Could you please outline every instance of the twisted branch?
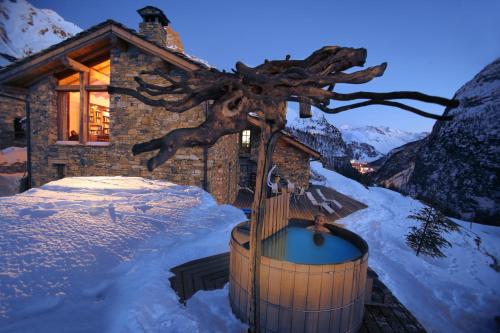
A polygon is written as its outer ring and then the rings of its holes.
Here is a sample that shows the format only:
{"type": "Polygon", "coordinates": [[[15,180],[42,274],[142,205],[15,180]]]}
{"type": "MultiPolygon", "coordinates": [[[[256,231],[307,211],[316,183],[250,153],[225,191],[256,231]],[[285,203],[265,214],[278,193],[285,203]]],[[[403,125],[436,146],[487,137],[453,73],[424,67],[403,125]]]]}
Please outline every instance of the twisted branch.
{"type": "Polygon", "coordinates": [[[198,127],[177,129],[160,138],[133,146],[133,153],[138,154],[150,151],[159,150],[158,154],[148,161],[148,168],[152,170],[174,155],[179,148],[212,145],[219,137],[243,130],[247,125],[247,114],[255,111],[276,130],[283,128],[285,123],[284,105],[288,101],[298,102],[306,108],[312,106],[316,107],[325,113],[334,114],[370,105],[381,105],[395,107],[425,117],[438,120],[450,120],[451,116],[445,116],[429,113],[396,100],[412,100],[440,105],[452,108],[458,106],[458,101],[411,91],[400,91],[381,93],[360,91],[352,93],[336,93],[333,88],[338,84],[363,84],[383,75],[387,67],[386,63],[349,73],[343,71],[365,64],[367,53],[363,48],[349,48],[334,46],[326,46],[314,52],[304,60],[294,60],[287,56],[285,60],[266,61],[262,64],[252,68],[240,62],[236,63],[233,73],[222,72],[216,69],[201,69],[183,73],[168,73],[158,69],[142,72],[134,79],[138,85],[136,89],[121,87],[110,87],[109,92],[129,95],[148,105],[162,107],[171,112],[182,113],[209,101],[213,101],[213,106],[208,109],[206,120],[198,127]],[[141,75],[157,76],[166,81],[165,85],[149,83],[141,75]],[[331,101],[354,101],[362,100],[356,103],[332,108],[328,107],[331,101]]]}

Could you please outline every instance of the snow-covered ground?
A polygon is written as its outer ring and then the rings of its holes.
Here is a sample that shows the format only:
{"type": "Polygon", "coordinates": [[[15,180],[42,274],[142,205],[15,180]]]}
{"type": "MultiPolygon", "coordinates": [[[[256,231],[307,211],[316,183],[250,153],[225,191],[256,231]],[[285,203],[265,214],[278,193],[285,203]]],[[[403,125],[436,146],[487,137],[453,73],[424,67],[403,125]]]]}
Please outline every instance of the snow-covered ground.
{"type": "Polygon", "coordinates": [[[23,173],[0,173],[0,197],[7,196],[11,196],[16,194],[19,193],[20,187],[20,183],[25,174],[23,173]]]}
{"type": "Polygon", "coordinates": [[[27,152],[26,147],[9,147],[2,150],[0,150],[0,166],[5,165],[10,165],[15,163],[19,163],[26,162],[27,158],[27,152]]]}
{"type": "Polygon", "coordinates": [[[209,194],[198,188],[139,178],[105,177],[65,178],[12,197],[0,198],[0,332],[245,332],[247,328],[232,315],[227,298],[227,289],[210,292],[200,292],[190,299],[186,307],[180,304],[168,281],[170,268],[193,259],[227,251],[230,229],[246,217],[241,211],[229,205],[217,205],[209,194]]]}
{"type": "Polygon", "coordinates": [[[494,261],[486,253],[500,259],[500,228],[474,224],[471,230],[468,222],[453,220],[463,227],[460,232],[453,233],[445,236],[454,246],[443,250],[447,258],[435,259],[423,256],[416,257],[414,252],[405,244],[405,236],[415,221],[407,218],[411,211],[422,208],[423,204],[413,199],[387,189],[373,187],[367,188],[356,182],[324,168],[317,162],[313,162],[311,166],[314,171],[326,177],[326,185],[368,205],[368,208],[350,215],[339,221],[349,229],[359,234],[368,242],[370,254],[369,264],[400,301],[407,307],[430,332],[495,332],[494,316],[500,315],[500,274],[489,266],[494,261]],[[478,248],[474,240],[476,236],[480,236],[481,242],[478,248]]]}
{"type": "MultiPolygon", "coordinates": [[[[168,281],[170,268],[190,260],[226,251],[231,227],[246,218],[241,211],[229,205],[217,205],[210,195],[198,188],[139,178],[107,177],[65,178],[12,197],[0,198],[0,332],[246,332],[247,327],[233,317],[228,301],[228,289],[196,293],[185,306],[180,304],[168,281]]],[[[470,231],[468,222],[456,221],[463,227],[461,231],[445,236],[454,246],[444,251],[448,258],[436,259],[416,256],[406,245],[404,236],[415,222],[407,218],[410,212],[423,206],[420,202],[383,188],[367,188],[334,172],[322,168],[321,164],[313,161],[312,169],[326,177],[325,184],[370,206],[339,221],[366,239],[370,247],[370,265],[393,292],[430,332],[485,332],[494,330],[493,318],[500,307],[500,275],[490,267],[492,256],[500,257],[500,228],[475,225],[470,231]],[[479,249],[475,241],[476,235],[481,238],[479,249]]]]}
{"type": "MultiPolygon", "coordinates": [[[[20,183],[21,179],[25,176],[24,172],[13,172],[9,169],[9,173],[0,172],[0,197],[13,195],[19,193],[20,187],[20,183]]],[[[0,167],[8,168],[14,164],[19,163],[23,163],[27,161],[27,156],[26,147],[8,147],[0,151],[0,167]]]]}

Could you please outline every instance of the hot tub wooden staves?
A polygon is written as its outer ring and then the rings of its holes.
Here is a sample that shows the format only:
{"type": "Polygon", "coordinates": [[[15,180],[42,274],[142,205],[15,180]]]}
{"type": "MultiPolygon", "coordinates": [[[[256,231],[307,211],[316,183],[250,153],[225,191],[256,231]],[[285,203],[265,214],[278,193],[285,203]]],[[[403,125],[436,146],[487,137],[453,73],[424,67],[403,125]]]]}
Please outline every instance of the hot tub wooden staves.
{"type": "MultiPolygon", "coordinates": [[[[332,232],[354,243],[361,251],[361,256],[353,260],[337,264],[319,265],[305,265],[282,261],[263,256],[261,262],[260,291],[261,313],[261,332],[355,332],[360,328],[363,318],[366,280],[368,263],[368,249],[366,243],[358,236],[344,229],[329,226],[332,232]]],[[[249,263],[249,251],[245,246],[246,240],[245,229],[240,226],[233,230],[230,245],[230,302],[234,313],[241,320],[246,322],[248,317],[249,263]]]]}

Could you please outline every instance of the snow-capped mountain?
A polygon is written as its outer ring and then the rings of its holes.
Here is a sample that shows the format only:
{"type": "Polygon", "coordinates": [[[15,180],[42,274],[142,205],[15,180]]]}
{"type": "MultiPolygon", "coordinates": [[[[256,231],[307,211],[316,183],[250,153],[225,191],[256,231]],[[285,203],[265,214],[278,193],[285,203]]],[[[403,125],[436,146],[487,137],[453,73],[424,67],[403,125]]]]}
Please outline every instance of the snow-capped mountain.
{"type": "Polygon", "coordinates": [[[407,143],[420,140],[429,134],[426,132],[417,133],[404,131],[388,127],[380,126],[373,126],[355,127],[348,125],[343,125],[338,129],[341,131],[343,139],[351,150],[353,158],[357,160],[368,162],[375,160],[385,155],[395,148],[403,145],[407,143]]]}
{"type": "Polygon", "coordinates": [[[370,162],[378,159],[386,155],[390,151],[407,143],[421,139],[429,133],[413,133],[387,127],[376,126],[355,127],[348,125],[343,125],[338,128],[331,124],[324,115],[313,111],[313,117],[309,119],[294,118],[294,113],[290,111],[290,115],[287,119],[287,128],[303,142],[313,147],[320,152],[326,157],[344,157],[364,162],[370,162]]]}
{"type": "Polygon", "coordinates": [[[38,9],[25,0],[0,0],[0,67],[4,66],[11,62],[17,58],[21,58],[37,52],[76,34],[83,29],[74,24],[66,21],[54,11],[49,9],[38,9]]]}
{"type": "Polygon", "coordinates": [[[454,120],[446,122],[436,122],[430,135],[415,145],[406,147],[386,160],[375,176],[375,180],[387,186],[392,186],[415,197],[424,199],[459,217],[498,225],[500,220],[500,194],[498,190],[500,163],[499,155],[500,119],[500,58],[487,66],[471,80],[458,90],[454,98],[460,101],[459,107],[445,110],[445,114],[454,115],[454,120]]]}

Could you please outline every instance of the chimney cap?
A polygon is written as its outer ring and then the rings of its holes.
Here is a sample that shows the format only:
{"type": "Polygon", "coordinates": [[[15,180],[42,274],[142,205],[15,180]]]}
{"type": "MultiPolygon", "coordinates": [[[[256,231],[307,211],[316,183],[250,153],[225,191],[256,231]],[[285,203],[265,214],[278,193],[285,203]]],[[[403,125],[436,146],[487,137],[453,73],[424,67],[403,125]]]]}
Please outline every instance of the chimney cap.
{"type": "Polygon", "coordinates": [[[142,17],[145,22],[152,22],[147,19],[156,18],[158,19],[153,21],[153,22],[157,22],[162,24],[162,26],[167,26],[170,22],[163,12],[163,11],[155,7],[151,6],[147,6],[142,8],[137,10],[137,11],[141,17],[142,17]]]}

